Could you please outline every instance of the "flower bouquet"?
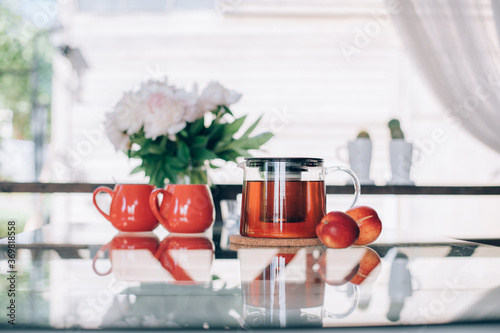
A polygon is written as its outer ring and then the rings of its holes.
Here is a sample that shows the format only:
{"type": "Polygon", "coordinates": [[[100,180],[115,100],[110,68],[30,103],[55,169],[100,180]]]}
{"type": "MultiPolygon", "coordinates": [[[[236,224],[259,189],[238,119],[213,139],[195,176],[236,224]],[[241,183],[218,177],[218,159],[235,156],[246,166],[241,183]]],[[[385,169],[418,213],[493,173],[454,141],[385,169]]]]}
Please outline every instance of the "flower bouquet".
{"type": "Polygon", "coordinates": [[[235,137],[245,121],[246,116],[235,118],[229,107],[241,98],[241,94],[225,88],[217,82],[211,82],[199,95],[196,86],[190,91],[168,84],[166,77],[158,80],[149,80],[141,84],[139,88],[125,93],[111,112],[106,115],[105,126],[107,135],[116,148],[125,152],[129,158],[136,158],[142,160],[141,164],[132,170],[131,174],[143,171],[149,178],[149,183],[161,188],[165,185],[166,179],[171,184],[208,184],[207,167],[217,168],[210,161],[217,159],[236,162],[237,157],[251,157],[249,150],[258,149],[274,135],[270,131],[251,136],[261,118],[252,123],[243,134],[235,137]]]}

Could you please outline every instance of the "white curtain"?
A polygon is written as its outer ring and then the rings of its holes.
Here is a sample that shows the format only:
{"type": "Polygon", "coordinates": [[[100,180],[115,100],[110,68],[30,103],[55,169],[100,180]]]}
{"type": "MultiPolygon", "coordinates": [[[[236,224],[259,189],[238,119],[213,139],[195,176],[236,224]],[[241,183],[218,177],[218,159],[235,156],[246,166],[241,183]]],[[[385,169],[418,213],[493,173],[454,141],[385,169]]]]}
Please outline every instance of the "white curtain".
{"type": "MultiPolygon", "coordinates": [[[[492,7],[488,1],[464,0],[401,0],[396,14],[392,15],[396,29],[414,57],[432,89],[445,108],[451,122],[458,123],[479,140],[500,154],[500,71],[498,66],[499,56],[497,47],[498,41],[493,18],[492,7]]],[[[387,7],[394,6],[394,0],[386,0],[387,7]]],[[[498,7],[500,0],[492,0],[498,7]]]]}

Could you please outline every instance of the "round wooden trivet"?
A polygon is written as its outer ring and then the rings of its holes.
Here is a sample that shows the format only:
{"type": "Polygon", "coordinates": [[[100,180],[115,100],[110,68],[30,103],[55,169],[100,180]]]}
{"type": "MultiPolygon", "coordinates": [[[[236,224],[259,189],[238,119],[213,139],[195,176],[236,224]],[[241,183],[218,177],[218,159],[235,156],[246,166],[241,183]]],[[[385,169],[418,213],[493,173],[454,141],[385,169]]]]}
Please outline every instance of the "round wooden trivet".
{"type": "Polygon", "coordinates": [[[296,247],[315,246],[322,245],[321,241],[317,238],[265,238],[247,237],[236,234],[235,235],[231,235],[229,239],[232,244],[250,246],[276,247],[296,247]]]}

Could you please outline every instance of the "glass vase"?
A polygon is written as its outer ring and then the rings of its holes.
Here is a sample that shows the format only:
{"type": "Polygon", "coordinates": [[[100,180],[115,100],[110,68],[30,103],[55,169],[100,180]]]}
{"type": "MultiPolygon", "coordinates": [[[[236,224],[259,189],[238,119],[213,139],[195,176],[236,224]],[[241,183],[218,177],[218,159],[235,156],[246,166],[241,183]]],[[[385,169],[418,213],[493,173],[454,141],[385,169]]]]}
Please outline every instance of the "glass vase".
{"type": "Polygon", "coordinates": [[[194,166],[190,165],[185,171],[177,175],[176,184],[197,184],[210,185],[209,179],[207,173],[207,169],[206,165],[194,166]]]}

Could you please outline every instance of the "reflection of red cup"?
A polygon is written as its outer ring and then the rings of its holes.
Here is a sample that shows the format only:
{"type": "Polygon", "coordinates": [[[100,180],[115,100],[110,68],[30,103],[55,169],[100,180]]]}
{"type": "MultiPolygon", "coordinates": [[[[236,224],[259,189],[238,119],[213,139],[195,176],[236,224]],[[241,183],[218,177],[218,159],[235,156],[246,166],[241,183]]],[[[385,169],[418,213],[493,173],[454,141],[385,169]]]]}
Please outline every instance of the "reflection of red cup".
{"type": "Polygon", "coordinates": [[[157,189],[152,192],[150,196],[150,207],[156,217],[160,222],[169,232],[178,233],[202,233],[209,229],[213,224],[215,220],[215,210],[211,193],[208,185],[200,185],[190,184],[188,185],[167,185],[165,189],[157,189]],[[157,202],[158,193],[163,193],[163,199],[160,206],[157,202]]]}
{"type": "Polygon", "coordinates": [[[96,274],[102,276],[107,275],[112,271],[123,271],[123,267],[132,270],[137,270],[137,267],[134,267],[134,263],[141,260],[145,250],[149,251],[154,256],[159,246],[159,240],[152,232],[135,233],[120,232],[108,243],[101,247],[101,248],[96,254],[93,259],[93,269],[96,274]],[[98,271],[96,268],[96,262],[100,255],[106,251],[109,250],[109,256],[111,263],[111,268],[107,271],[103,273],[98,271]],[[116,253],[120,253],[120,250],[125,250],[127,255],[126,262],[118,257],[116,253]]]}
{"type": "Polygon", "coordinates": [[[154,185],[136,184],[129,184],[125,185],[116,185],[114,190],[104,186],[99,187],[93,191],[93,203],[98,210],[107,220],[111,222],[114,227],[121,231],[131,232],[146,231],[151,231],[158,226],[158,222],[149,205],[149,197],[154,188],[154,185]],[[98,205],[96,201],[96,197],[99,192],[105,192],[111,195],[112,199],[109,215],[103,212],[98,205]]]}
{"type": "Polygon", "coordinates": [[[161,243],[156,253],[156,257],[169,275],[167,282],[175,284],[195,284],[206,283],[210,281],[212,264],[214,253],[214,245],[212,241],[203,235],[183,235],[169,234],[161,243]]]}
{"type": "Polygon", "coordinates": [[[110,246],[110,250],[129,250],[148,249],[154,256],[159,246],[159,240],[155,234],[151,233],[125,233],[121,232],[112,239],[110,246]]]}

